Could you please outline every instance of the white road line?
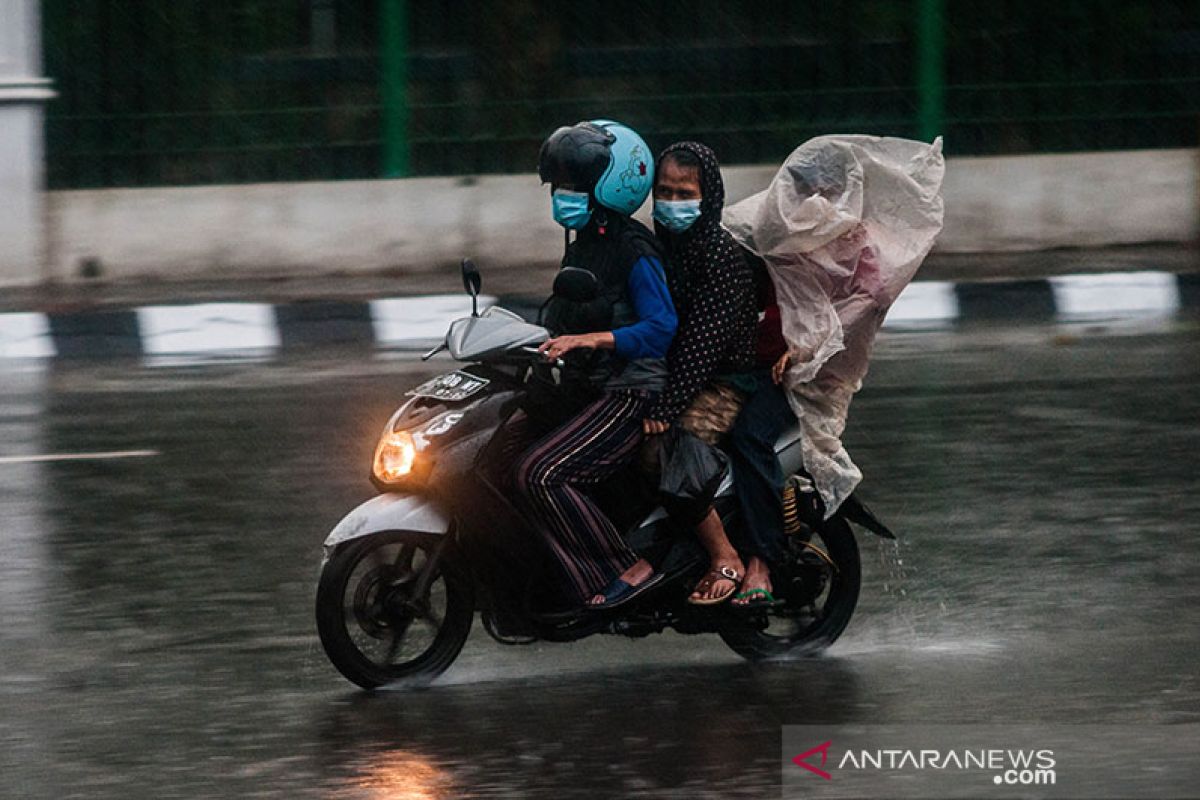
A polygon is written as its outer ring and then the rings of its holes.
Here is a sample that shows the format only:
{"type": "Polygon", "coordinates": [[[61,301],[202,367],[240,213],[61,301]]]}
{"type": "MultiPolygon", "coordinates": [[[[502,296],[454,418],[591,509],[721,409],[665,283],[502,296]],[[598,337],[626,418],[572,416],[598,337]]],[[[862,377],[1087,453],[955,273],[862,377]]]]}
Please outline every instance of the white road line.
{"type": "Polygon", "coordinates": [[[946,322],[953,320],[960,314],[953,282],[929,281],[913,282],[904,289],[888,312],[884,322],[884,327],[918,326],[925,323],[946,322]]]}
{"type": "Polygon", "coordinates": [[[50,332],[49,321],[46,315],[41,313],[0,313],[0,358],[48,358],[56,356],[56,350],[50,332]]]}
{"type": "Polygon", "coordinates": [[[1178,310],[1180,303],[1180,293],[1175,275],[1169,272],[1139,272],[1057,276],[1050,279],[1059,316],[1120,316],[1158,314],[1170,314],[1178,310]]]}
{"type": "Polygon", "coordinates": [[[260,303],[210,303],[179,306],[145,306],[137,309],[144,353],[151,356],[226,351],[253,351],[277,349],[280,345],[280,336],[274,320],[272,305],[260,303]]]}
{"type": "Polygon", "coordinates": [[[134,450],[130,451],[120,451],[85,453],[51,454],[0,457],[0,465],[9,464],[36,463],[70,461],[105,460],[129,458],[140,458],[155,457],[161,455],[160,451],[154,450],[134,450]]]}
{"type": "MultiPolygon", "coordinates": [[[[370,301],[371,317],[375,333],[376,345],[391,345],[430,346],[442,341],[451,322],[456,319],[470,315],[472,305],[469,296],[457,294],[414,297],[377,299],[370,301]]],[[[481,312],[497,301],[495,297],[480,294],[477,305],[481,312]]]]}

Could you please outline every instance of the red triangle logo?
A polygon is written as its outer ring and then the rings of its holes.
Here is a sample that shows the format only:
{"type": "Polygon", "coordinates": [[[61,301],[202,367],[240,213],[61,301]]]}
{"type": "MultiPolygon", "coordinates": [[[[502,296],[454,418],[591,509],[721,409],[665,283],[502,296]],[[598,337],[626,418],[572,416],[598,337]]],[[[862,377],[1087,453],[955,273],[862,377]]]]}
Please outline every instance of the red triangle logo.
{"type": "Polygon", "coordinates": [[[812,748],[792,759],[793,763],[800,767],[810,771],[826,780],[831,780],[831,774],[808,763],[806,759],[820,752],[820,766],[825,766],[828,756],[828,751],[831,746],[831,741],[827,741],[822,744],[812,748]]]}

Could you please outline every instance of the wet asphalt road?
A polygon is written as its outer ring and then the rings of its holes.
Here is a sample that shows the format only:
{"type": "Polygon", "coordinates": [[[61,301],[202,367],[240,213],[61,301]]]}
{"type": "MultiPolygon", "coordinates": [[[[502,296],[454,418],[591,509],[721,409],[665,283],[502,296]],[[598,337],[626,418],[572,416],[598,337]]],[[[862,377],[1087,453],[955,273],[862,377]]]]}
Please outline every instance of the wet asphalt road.
{"type": "Polygon", "coordinates": [[[328,665],[316,641],[311,607],[322,537],[343,513],[372,493],[365,473],[375,437],[401,392],[440,367],[367,352],[321,353],[294,361],[170,366],[104,363],[26,369],[0,364],[0,578],[0,797],[335,797],[773,797],[779,794],[781,724],[943,722],[1200,723],[1200,332],[1193,322],[1161,326],[989,328],[887,336],[853,412],[846,444],[868,477],[863,494],[902,537],[898,549],[864,537],[864,584],[859,610],[843,638],[825,657],[750,668],[715,639],[664,635],[637,641],[598,638],[577,644],[503,648],[477,626],[458,663],[430,690],[360,693],[328,665]],[[22,455],[158,450],[159,456],[76,462],[27,462],[22,455]]]}

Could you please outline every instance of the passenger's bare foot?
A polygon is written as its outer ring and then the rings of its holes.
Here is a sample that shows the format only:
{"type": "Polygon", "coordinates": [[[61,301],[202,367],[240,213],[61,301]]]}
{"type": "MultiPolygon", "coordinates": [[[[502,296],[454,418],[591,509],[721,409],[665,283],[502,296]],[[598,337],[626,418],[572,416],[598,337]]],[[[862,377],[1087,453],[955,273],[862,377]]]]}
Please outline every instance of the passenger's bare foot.
{"type": "MultiPolygon", "coordinates": [[[[653,566],[644,559],[639,559],[637,562],[620,575],[618,579],[624,581],[631,586],[638,586],[654,574],[653,566]]],[[[598,593],[589,598],[588,605],[598,605],[605,602],[605,594],[598,593]]]]}
{"type": "Polygon", "coordinates": [[[768,564],[760,558],[752,556],[747,563],[746,575],[742,582],[741,591],[731,601],[731,605],[744,606],[756,600],[766,599],[772,591],[768,564]],[[764,596],[763,592],[769,593],[764,596]]]}

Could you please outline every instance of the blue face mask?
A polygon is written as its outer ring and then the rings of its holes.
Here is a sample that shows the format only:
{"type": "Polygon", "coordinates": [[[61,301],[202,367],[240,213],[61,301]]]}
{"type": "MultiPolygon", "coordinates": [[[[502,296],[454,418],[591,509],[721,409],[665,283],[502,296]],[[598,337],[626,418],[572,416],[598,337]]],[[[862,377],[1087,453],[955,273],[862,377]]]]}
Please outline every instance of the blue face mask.
{"type": "Polygon", "coordinates": [[[555,189],[552,195],[552,207],[554,220],[559,224],[568,229],[578,230],[586,226],[591,217],[591,212],[589,208],[589,194],[562,189],[555,189]]]}
{"type": "Polygon", "coordinates": [[[655,200],[652,218],[672,232],[677,234],[686,231],[701,215],[701,200],[663,201],[655,200]]]}

